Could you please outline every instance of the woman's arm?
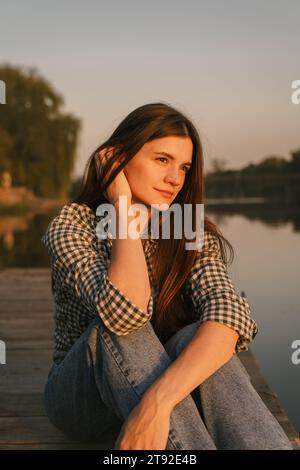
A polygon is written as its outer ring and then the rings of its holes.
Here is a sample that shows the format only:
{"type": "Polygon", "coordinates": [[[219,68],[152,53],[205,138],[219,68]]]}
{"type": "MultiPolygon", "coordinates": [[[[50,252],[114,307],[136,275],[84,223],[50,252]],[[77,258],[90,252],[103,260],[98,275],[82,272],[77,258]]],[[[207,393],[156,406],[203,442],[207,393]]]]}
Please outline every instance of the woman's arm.
{"type": "MultiPolygon", "coordinates": [[[[124,239],[118,238],[119,228],[119,221],[128,227],[135,217],[128,215],[127,210],[123,213],[119,207],[119,203],[115,203],[116,217],[116,234],[117,238],[113,239],[111,255],[111,261],[109,265],[107,274],[114,285],[118,288],[137,306],[144,311],[147,312],[149,302],[151,294],[151,290],[147,266],[141,238],[133,239],[128,236],[124,239]]],[[[130,207],[131,202],[128,203],[130,207]]]]}
{"type": "Polygon", "coordinates": [[[190,343],[159,379],[153,388],[151,395],[157,395],[160,402],[173,407],[188,394],[228,361],[234,353],[246,349],[248,344],[255,336],[258,330],[256,322],[251,318],[251,309],[246,299],[238,295],[221,257],[220,247],[217,237],[210,233],[206,232],[204,246],[206,254],[202,258],[200,250],[186,284],[186,293],[190,298],[199,317],[200,324],[190,343]]]}
{"type": "Polygon", "coordinates": [[[141,327],[150,320],[153,312],[153,297],[151,296],[147,310],[141,309],[111,281],[107,274],[110,258],[108,249],[104,240],[99,243],[94,226],[94,219],[88,206],[72,203],[63,207],[60,212],[50,223],[42,240],[48,250],[52,263],[52,269],[55,274],[55,290],[66,289],[86,305],[87,309],[86,315],[92,320],[97,314],[101,317],[107,328],[117,335],[125,335],[141,327]]]}
{"type": "Polygon", "coordinates": [[[194,336],[185,348],[145,393],[139,405],[126,422],[122,430],[118,444],[123,449],[133,448],[147,449],[149,445],[154,445],[156,449],[164,448],[168,435],[170,413],[175,406],[198,386],[227,362],[234,353],[247,348],[247,344],[253,339],[257,332],[256,322],[251,318],[249,305],[246,300],[237,294],[221,257],[219,244],[217,238],[211,234],[205,233],[205,257],[200,251],[186,283],[185,295],[189,296],[199,317],[199,326],[194,336]],[[145,422],[149,423],[147,432],[141,432],[136,440],[132,429],[140,429],[140,425],[145,422]]]}
{"type": "Polygon", "coordinates": [[[211,321],[206,321],[200,325],[192,339],[181,353],[145,393],[143,399],[145,401],[154,401],[163,411],[168,410],[171,412],[174,407],[198,386],[228,361],[234,353],[237,340],[239,335],[236,331],[219,322],[211,321]]]}
{"type": "Polygon", "coordinates": [[[212,321],[206,321],[199,327],[194,336],[187,346],[155,382],[146,391],[138,405],[133,410],[123,425],[115,445],[115,449],[139,449],[165,449],[167,442],[170,426],[170,418],[173,408],[199,385],[230,359],[234,353],[235,345],[238,337],[238,333],[225,325],[212,321]]]}
{"type": "Polygon", "coordinates": [[[202,249],[198,253],[194,265],[185,283],[185,296],[189,298],[193,305],[196,315],[202,323],[209,321],[214,321],[224,325],[234,330],[239,334],[235,349],[237,353],[248,349],[248,345],[254,338],[259,330],[256,322],[252,317],[251,312],[251,308],[247,299],[238,294],[229,275],[227,268],[221,257],[220,245],[217,236],[205,231],[204,250],[204,257],[202,249]]]}

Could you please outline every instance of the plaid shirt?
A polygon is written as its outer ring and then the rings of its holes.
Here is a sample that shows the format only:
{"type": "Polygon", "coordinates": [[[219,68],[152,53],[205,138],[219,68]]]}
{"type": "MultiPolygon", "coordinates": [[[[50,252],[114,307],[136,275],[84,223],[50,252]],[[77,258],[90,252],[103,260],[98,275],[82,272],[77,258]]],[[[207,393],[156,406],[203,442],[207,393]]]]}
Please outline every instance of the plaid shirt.
{"type": "MultiPolygon", "coordinates": [[[[84,204],[71,203],[63,206],[59,213],[50,223],[41,240],[46,247],[51,259],[51,270],[55,310],[54,315],[55,323],[53,360],[59,357],[62,351],[68,351],[94,318],[99,315],[108,329],[119,335],[125,335],[141,327],[152,318],[153,311],[158,293],[152,274],[151,255],[158,241],[150,238],[145,239],[144,251],[148,269],[151,291],[147,312],[140,309],[119,289],[112,283],[107,275],[107,270],[110,259],[112,240],[110,231],[106,239],[99,239],[95,230],[99,220],[93,210],[84,204]]],[[[240,334],[235,349],[236,353],[248,349],[248,343],[252,341],[258,330],[256,322],[251,318],[250,307],[246,299],[237,294],[220,255],[218,238],[205,231],[204,246],[210,252],[200,260],[198,256],[183,287],[183,295],[189,297],[195,310],[197,318],[202,322],[212,320],[220,322],[230,327],[240,334]]]]}

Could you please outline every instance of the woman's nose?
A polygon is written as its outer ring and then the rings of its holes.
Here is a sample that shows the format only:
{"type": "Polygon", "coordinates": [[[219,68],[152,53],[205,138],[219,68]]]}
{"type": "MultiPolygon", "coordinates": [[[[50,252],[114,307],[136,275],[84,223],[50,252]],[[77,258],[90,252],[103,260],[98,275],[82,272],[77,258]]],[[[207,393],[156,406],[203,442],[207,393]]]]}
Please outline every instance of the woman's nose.
{"type": "Polygon", "coordinates": [[[168,182],[169,182],[175,185],[179,185],[180,183],[180,178],[179,171],[175,169],[169,169],[165,177],[165,181],[168,182]]]}

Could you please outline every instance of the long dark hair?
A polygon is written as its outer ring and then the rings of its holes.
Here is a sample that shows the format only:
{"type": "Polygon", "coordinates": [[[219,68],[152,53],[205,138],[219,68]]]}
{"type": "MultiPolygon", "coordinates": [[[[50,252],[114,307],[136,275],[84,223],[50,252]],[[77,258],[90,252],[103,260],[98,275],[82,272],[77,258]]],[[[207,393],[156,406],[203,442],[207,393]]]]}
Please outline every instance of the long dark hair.
{"type": "MultiPolygon", "coordinates": [[[[117,175],[136,154],[144,144],[152,140],[168,136],[190,137],[193,145],[192,164],[191,169],[187,173],[184,184],[174,201],[184,207],[184,204],[191,204],[194,224],[196,213],[196,204],[204,204],[204,189],[203,150],[199,135],[191,120],[170,105],[158,102],[147,104],[139,107],[126,116],[106,141],[96,148],[87,161],[78,197],[72,201],[79,204],[85,204],[94,210],[102,203],[109,203],[103,193],[117,175]],[[100,169],[97,160],[98,154],[101,150],[113,147],[115,149],[113,154],[100,169]],[[115,162],[119,163],[104,184],[103,181],[115,162]]],[[[197,319],[192,304],[182,296],[184,282],[189,274],[197,256],[197,250],[185,250],[185,238],[173,239],[171,235],[171,239],[159,238],[152,262],[153,270],[153,277],[159,293],[157,298],[153,318],[153,326],[158,336],[163,343],[179,329],[197,319]]],[[[218,239],[223,262],[227,265],[232,262],[234,254],[233,247],[223,235],[220,230],[208,217],[204,215],[204,231],[214,234],[218,239]],[[231,254],[228,260],[227,253],[227,248],[231,254]]],[[[171,234],[173,227],[173,217],[170,218],[171,234]]]]}

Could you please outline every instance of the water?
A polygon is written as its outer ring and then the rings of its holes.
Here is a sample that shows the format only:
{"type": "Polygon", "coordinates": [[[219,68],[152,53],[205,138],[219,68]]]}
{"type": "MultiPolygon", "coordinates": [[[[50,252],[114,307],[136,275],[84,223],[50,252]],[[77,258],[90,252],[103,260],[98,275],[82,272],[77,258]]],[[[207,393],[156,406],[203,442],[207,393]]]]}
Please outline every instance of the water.
{"type": "MultiPolygon", "coordinates": [[[[263,373],[271,387],[278,395],[280,400],[296,430],[300,431],[300,408],[299,404],[300,388],[300,365],[294,365],[291,360],[292,351],[291,344],[296,339],[300,340],[300,308],[299,289],[300,267],[300,212],[299,208],[268,206],[257,205],[221,206],[206,206],[206,213],[221,229],[226,238],[231,242],[235,250],[235,259],[228,271],[238,292],[244,291],[252,309],[252,316],[257,321],[259,330],[251,346],[257,358],[263,373]]],[[[0,267],[50,267],[48,255],[40,240],[49,222],[59,209],[43,214],[30,214],[22,216],[0,216],[0,267]]]]}
{"type": "Polygon", "coordinates": [[[291,359],[293,351],[291,344],[296,339],[300,340],[300,299],[299,294],[300,262],[300,209],[274,207],[228,208],[207,208],[207,213],[220,227],[224,235],[232,244],[235,250],[235,259],[229,270],[231,277],[238,292],[244,290],[251,307],[253,318],[257,321],[259,330],[251,346],[257,358],[263,373],[272,389],[278,394],[280,400],[296,430],[300,432],[300,408],[299,404],[300,388],[300,365],[294,365],[291,359]]]}

